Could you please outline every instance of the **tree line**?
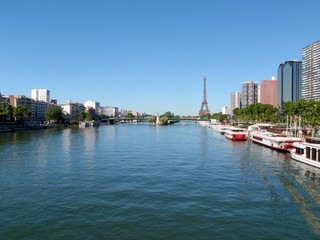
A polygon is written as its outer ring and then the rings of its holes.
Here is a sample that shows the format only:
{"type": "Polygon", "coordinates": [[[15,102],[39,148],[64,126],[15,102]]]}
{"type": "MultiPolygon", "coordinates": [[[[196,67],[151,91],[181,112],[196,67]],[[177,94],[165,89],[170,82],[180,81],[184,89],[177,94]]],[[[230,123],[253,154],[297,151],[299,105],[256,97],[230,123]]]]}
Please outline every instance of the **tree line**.
{"type": "Polygon", "coordinates": [[[264,104],[260,103],[252,104],[242,109],[236,108],[233,111],[233,117],[220,113],[207,114],[201,115],[201,118],[214,119],[218,120],[221,122],[227,122],[231,121],[251,123],[264,122],[269,122],[274,123],[281,122],[285,122],[288,115],[293,120],[298,121],[300,120],[302,125],[308,126],[312,127],[320,125],[320,101],[312,100],[307,101],[303,99],[297,102],[289,101],[284,103],[281,109],[279,109],[269,104],[264,104]]]}
{"type": "Polygon", "coordinates": [[[20,105],[19,105],[16,107],[11,106],[11,105],[6,102],[1,102],[0,105],[0,121],[23,121],[29,117],[30,115],[31,117],[31,111],[25,107],[20,105]]]}

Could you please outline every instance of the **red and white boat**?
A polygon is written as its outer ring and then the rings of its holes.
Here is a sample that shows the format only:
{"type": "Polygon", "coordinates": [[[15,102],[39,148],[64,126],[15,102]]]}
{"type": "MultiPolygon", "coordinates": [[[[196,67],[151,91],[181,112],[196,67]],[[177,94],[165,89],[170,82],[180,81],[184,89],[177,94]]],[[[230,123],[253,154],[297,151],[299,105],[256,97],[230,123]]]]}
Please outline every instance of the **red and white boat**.
{"type": "Polygon", "coordinates": [[[246,141],[247,139],[247,133],[244,129],[240,128],[230,128],[226,130],[225,130],[224,134],[226,138],[227,138],[234,141],[246,141]]]}
{"type": "Polygon", "coordinates": [[[294,148],[293,143],[300,142],[302,142],[302,139],[297,137],[289,137],[285,135],[281,134],[274,133],[261,131],[252,131],[250,134],[250,138],[253,142],[261,144],[274,149],[280,150],[289,151],[294,148]]]}
{"type": "Polygon", "coordinates": [[[315,167],[320,168],[320,138],[308,138],[307,137],[306,142],[299,142],[293,143],[294,147],[290,152],[292,158],[296,160],[310,165],[315,167]]]}

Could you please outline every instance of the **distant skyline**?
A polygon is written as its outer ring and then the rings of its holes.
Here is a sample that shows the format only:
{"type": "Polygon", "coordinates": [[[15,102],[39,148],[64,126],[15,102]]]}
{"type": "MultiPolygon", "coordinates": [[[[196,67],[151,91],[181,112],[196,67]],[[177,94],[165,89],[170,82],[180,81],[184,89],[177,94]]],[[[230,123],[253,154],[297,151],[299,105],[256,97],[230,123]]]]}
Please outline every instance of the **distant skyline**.
{"type": "Polygon", "coordinates": [[[134,1],[124,0],[118,1],[98,0],[94,1],[74,0],[65,1],[17,0],[15,1],[0,1],[0,92],[5,95],[12,94],[31,96],[31,89],[50,89],[51,97],[57,99],[60,105],[69,100],[83,103],[88,100],[98,101],[103,106],[114,106],[119,108],[141,112],[153,113],[170,111],[178,115],[194,115],[199,112],[203,96],[203,76],[207,78],[207,99],[210,112],[219,112],[223,106],[230,106],[230,92],[241,91],[241,82],[271,80],[271,76],[276,76],[279,64],[293,59],[302,60],[302,48],[320,39],[320,17],[318,13],[320,2],[315,0],[297,1],[270,1],[236,0],[223,1],[205,0],[200,1],[182,0],[168,0],[160,1],[138,0],[134,1]]]}

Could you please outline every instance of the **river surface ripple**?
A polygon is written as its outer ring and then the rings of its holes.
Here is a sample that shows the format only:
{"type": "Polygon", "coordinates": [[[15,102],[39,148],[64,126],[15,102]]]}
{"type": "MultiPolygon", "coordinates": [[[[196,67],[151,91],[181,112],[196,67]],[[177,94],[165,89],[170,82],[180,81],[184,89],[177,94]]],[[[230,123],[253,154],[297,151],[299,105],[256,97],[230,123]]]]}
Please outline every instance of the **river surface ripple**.
{"type": "Polygon", "coordinates": [[[320,239],[320,195],[319,170],[315,168],[291,160],[288,154],[278,152],[250,142],[233,142],[207,128],[192,124],[157,127],[146,124],[129,124],[125,125],[101,126],[97,128],[29,131],[13,133],[4,133],[0,135],[0,239],[174,239],[320,239]]]}

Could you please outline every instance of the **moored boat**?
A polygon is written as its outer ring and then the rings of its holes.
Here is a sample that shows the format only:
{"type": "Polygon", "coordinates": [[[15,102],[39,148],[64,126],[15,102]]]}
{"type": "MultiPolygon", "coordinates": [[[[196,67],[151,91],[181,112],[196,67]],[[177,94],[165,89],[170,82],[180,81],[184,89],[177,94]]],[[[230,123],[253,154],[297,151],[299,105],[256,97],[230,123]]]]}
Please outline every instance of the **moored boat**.
{"type": "Polygon", "coordinates": [[[294,148],[290,150],[291,157],[296,160],[316,167],[320,168],[320,138],[307,138],[305,142],[297,142],[293,144],[294,148]]]}
{"type": "Polygon", "coordinates": [[[244,129],[240,128],[230,128],[224,131],[226,132],[224,133],[225,137],[231,140],[236,141],[246,141],[247,139],[247,133],[244,129]]]}
{"type": "Polygon", "coordinates": [[[252,131],[250,134],[250,138],[253,142],[261,144],[271,148],[279,150],[290,151],[290,149],[294,148],[293,143],[298,142],[302,142],[302,138],[293,137],[289,137],[285,135],[274,133],[268,132],[252,131]]]}
{"type": "Polygon", "coordinates": [[[229,129],[231,127],[224,125],[217,124],[213,125],[210,125],[208,126],[214,130],[214,131],[219,133],[221,134],[225,134],[225,131],[229,129]]]}

